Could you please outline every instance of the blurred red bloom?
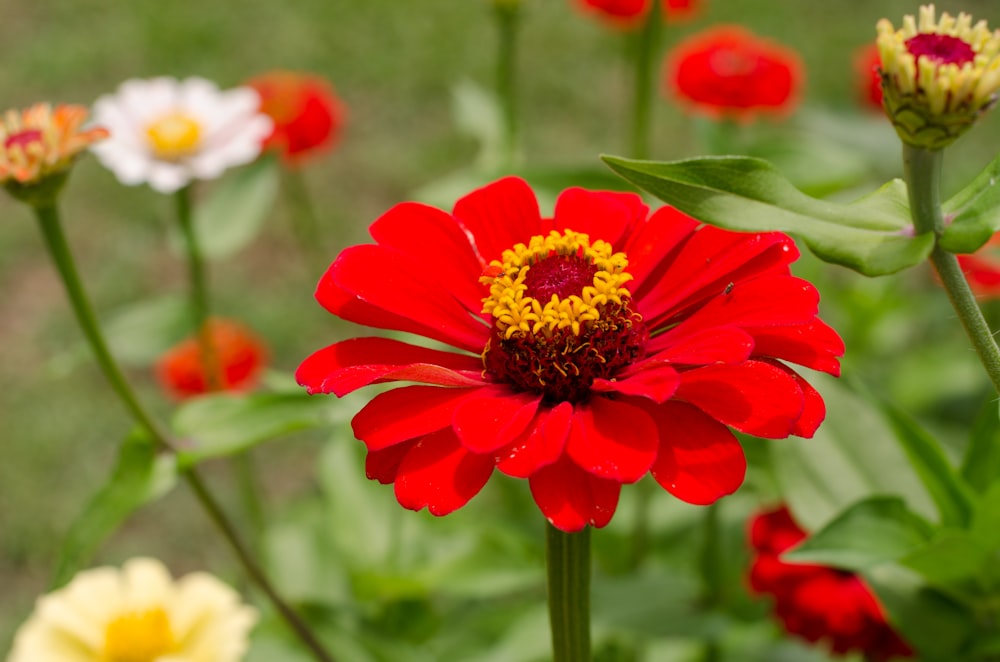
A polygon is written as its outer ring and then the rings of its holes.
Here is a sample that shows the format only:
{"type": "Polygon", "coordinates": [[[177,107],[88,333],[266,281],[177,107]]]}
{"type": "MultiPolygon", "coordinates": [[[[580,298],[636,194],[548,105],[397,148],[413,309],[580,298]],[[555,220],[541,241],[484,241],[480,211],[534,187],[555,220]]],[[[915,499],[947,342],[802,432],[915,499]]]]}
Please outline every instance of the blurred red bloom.
{"type": "Polygon", "coordinates": [[[858,88],[860,92],[859,96],[864,106],[876,110],[880,113],[884,112],[882,102],[882,90],[880,69],[881,61],[879,50],[877,44],[869,43],[855,51],[854,66],[859,83],[858,88]]]}
{"type": "Polygon", "coordinates": [[[982,297],[989,298],[1000,297],[1000,233],[993,236],[985,245],[973,254],[959,255],[957,259],[974,293],[982,297]]]}
{"type": "MultiPolygon", "coordinates": [[[[219,365],[218,390],[229,391],[241,391],[253,388],[267,359],[267,353],[264,344],[246,328],[232,320],[212,319],[207,324],[215,353],[214,359],[219,365]]],[[[198,340],[192,336],[173,347],[159,359],[156,365],[156,373],[163,387],[173,396],[181,400],[206,393],[212,390],[198,340]]]]}
{"type": "Polygon", "coordinates": [[[811,642],[825,641],[835,653],[842,654],[852,651],[862,652],[866,659],[881,661],[914,655],[909,647],[890,626],[874,596],[857,574],[823,566],[785,563],[779,559],[781,554],[805,538],[807,534],[797,526],[787,508],[782,506],[752,518],[750,526],[750,542],[756,554],[750,573],[750,585],[754,592],[773,596],[774,613],[782,622],[786,630],[811,642]]]}
{"type": "Polygon", "coordinates": [[[695,112],[718,118],[750,119],[758,113],[788,114],[796,105],[802,80],[802,67],[799,57],[793,50],[756,36],[740,26],[719,26],[696,34],[680,42],[668,56],[666,61],[665,91],[680,103],[695,112]]]}
{"type": "Polygon", "coordinates": [[[838,375],[843,342],[817,315],[818,294],[811,284],[790,275],[789,264],[799,257],[794,242],[781,233],[744,234],[708,227],[668,206],[651,213],[638,195],[571,188],[559,195],[553,218],[542,218],[534,193],[522,179],[501,179],[460,199],[451,213],[417,203],[400,203],[369,228],[376,243],[344,249],[318,283],[317,300],[333,314],[358,324],[412,333],[456,348],[451,352],[373,336],[346,340],[320,350],[303,361],[295,376],[312,393],[346,394],[374,382],[417,382],[379,394],[353,418],[353,433],[368,446],[367,476],[393,485],[401,505],[442,515],[460,508],[483,487],[495,470],[528,480],[535,502],[553,525],[567,532],[610,522],[622,486],[650,474],[670,493],[689,503],[708,504],[739,488],[747,463],[731,428],[762,437],[811,436],[826,414],[821,396],[781,359],[838,375]]]}
{"type": "Polygon", "coordinates": [[[305,158],[323,153],[335,144],[345,117],[345,110],[330,84],[322,78],[311,74],[277,70],[262,75],[250,80],[247,84],[256,90],[261,98],[261,111],[271,117],[274,123],[274,130],[264,143],[264,148],[278,151],[288,165],[297,165],[305,158]]]}
{"type": "MultiPolygon", "coordinates": [[[[607,21],[616,27],[631,28],[638,25],[651,9],[653,0],[576,0],[577,4],[585,11],[607,21]]],[[[671,21],[684,20],[692,17],[705,0],[661,0],[661,5],[664,16],[671,21]]]]}

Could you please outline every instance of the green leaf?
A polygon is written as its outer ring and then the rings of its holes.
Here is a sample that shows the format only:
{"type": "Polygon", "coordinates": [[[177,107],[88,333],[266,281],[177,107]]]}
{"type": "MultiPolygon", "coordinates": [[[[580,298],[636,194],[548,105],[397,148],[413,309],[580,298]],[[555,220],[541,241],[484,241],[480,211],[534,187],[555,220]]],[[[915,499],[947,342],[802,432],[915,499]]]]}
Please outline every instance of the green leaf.
{"type": "Polygon", "coordinates": [[[176,481],[176,469],[173,456],[158,454],[154,442],[143,432],[137,430],[128,436],[121,445],[116,465],[108,481],[90,500],[80,515],[73,523],[61,547],[52,584],[53,589],[62,586],[89,562],[101,544],[134,512],[142,506],[162,496],[172,488],[176,481]]]}
{"type": "Polygon", "coordinates": [[[980,543],[993,550],[1000,550],[1000,482],[992,484],[980,498],[974,513],[970,530],[973,537],[980,543]]]}
{"type": "Polygon", "coordinates": [[[855,571],[862,571],[882,563],[900,559],[930,540],[933,529],[926,521],[909,510],[900,498],[888,496],[874,497],[858,503],[843,512],[826,526],[813,534],[792,551],[785,554],[784,558],[792,562],[815,563],[855,571]]]}
{"type": "Polygon", "coordinates": [[[972,253],[986,243],[994,233],[1000,230],[1000,156],[998,156],[967,186],[943,204],[943,209],[946,219],[950,221],[941,239],[941,246],[946,250],[957,253],[972,253]]]}
{"type": "Polygon", "coordinates": [[[143,300],[117,310],[105,321],[104,328],[107,340],[116,358],[124,363],[147,366],[153,362],[172,346],[188,335],[193,327],[190,302],[186,298],[177,296],[168,296],[159,298],[143,300]]]}
{"type": "Polygon", "coordinates": [[[503,143],[504,131],[502,114],[499,103],[495,95],[470,80],[465,80],[452,87],[452,111],[457,128],[467,135],[475,139],[479,144],[476,165],[483,170],[492,170],[498,167],[503,159],[503,143]]]}
{"type": "Polygon", "coordinates": [[[205,257],[220,258],[234,254],[252,241],[259,233],[266,218],[273,208],[278,189],[278,170],[273,159],[263,158],[250,165],[232,171],[219,181],[212,190],[212,194],[194,209],[192,219],[201,249],[205,257]]]}
{"type": "Polygon", "coordinates": [[[647,162],[604,156],[604,160],[623,177],[684,212],[704,222],[737,231],[783,231],[801,239],[821,260],[849,267],[871,277],[893,273],[924,261],[933,247],[934,239],[930,233],[913,237],[905,185],[897,179],[877,191],[848,205],[815,199],[799,191],[768,162],[750,157],[707,157],[671,162],[647,162]]]}
{"type": "Polygon", "coordinates": [[[180,466],[190,466],[206,459],[234,455],[263,442],[294,431],[323,426],[330,421],[330,403],[328,399],[312,397],[302,392],[286,393],[238,394],[214,394],[190,400],[181,406],[175,414],[172,425],[176,435],[188,443],[177,455],[180,466]]]}
{"type": "Polygon", "coordinates": [[[966,481],[977,491],[984,492],[1000,475],[1000,419],[995,398],[991,397],[974,421],[970,435],[970,440],[963,460],[961,472],[966,481]]]}
{"type": "Polygon", "coordinates": [[[901,560],[902,564],[919,573],[929,585],[933,586],[960,600],[974,599],[997,587],[991,586],[990,567],[995,564],[993,550],[982,544],[965,531],[946,531],[931,543],[914,551],[901,560]]]}
{"type": "Polygon", "coordinates": [[[787,176],[792,185],[810,196],[824,196],[860,184],[868,174],[868,165],[861,151],[845,147],[841,144],[808,131],[791,132],[786,130],[780,133],[776,131],[766,133],[762,139],[747,146],[745,153],[749,156],[766,160],[787,176]]]}
{"type": "Polygon", "coordinates": [[[907,455],[913,467],[937,505],[943,525],[966,526],[971,516],[972,502],[972,491],[951,465],[937,441],[924,430],[908,415],[897,407],[883,402],[882,410],[897,433],[897,438],[907,455]]]}

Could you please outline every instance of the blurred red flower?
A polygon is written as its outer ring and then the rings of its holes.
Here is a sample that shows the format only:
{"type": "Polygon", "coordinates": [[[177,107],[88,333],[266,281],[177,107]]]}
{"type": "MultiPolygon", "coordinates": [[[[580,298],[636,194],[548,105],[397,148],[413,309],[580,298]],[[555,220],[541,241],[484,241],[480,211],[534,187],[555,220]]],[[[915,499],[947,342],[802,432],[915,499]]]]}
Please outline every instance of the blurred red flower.
{"type": "Polygon", "coordinates": [[[974,293],[985,298],[995,298],[1000,297],[1000,233],[993,236],[985,245],[973,254],[959,255],[957,259],[974,293]]]}
{"type": "Polygon", "coordinates": [[[306,73],[278,70],[251,79],[247,84],[256,90],[261,98],[261,111],[271,117],[274,123],[274,130],[264,143],[264,148],[278,151],[288,165],[297,165],[308,157],[319,155],[330,149],[335,143],[345,119],[345,110],[330,84],[321,77],[306,73]]]}
{"type": "Polygon", "coordinates": [[[559,195],[553,218],[542,218],[534,193],[525,182],[511,176],[460,198],[451,214],[416,202],[396,205],[369,228],[375,243],[344,249],[318,283],[316,299],[333,314],[358,324],[410,333],[456,348],[453,352],[373,336],[342,341],[313,353],[295,374],[309,392],[344,395],[371,383],[416,382],[377,395],[352,419],[355,436],[367,445],[367,476],[394,485],[398,502],[408,508],[444,515],[461,507],[485,485],[495,468],[511,476],[528,479],[535,502],[553,525],[567,532],[610,522],[622,486],[651,473],[664,489],[688,503],[707,504],[739,488],[747,464],[731,428],[762,437],[811,436],[826,414],[821,396],[781,359],[837,375],[844,343],[817,315],[818,295],[812,285],[791,275],[788,266],[799,256],[793,241],[781,233],[743,234],[706,226],[668,206],[651,213],[638,195],[571,188],[559,195]]]}
{"type": "MultiPolygon", "coordinates": [[[[259,374],[267,360],[267,351],[262,342],[246,328],[235,322],[218,318],[210,320],[207,324],[219,370],[218,391],[242,391],[251,389],[256,385],[259,374]]],[[[161,384],[172,396],[182,400],[212,391],[198,339],[192,336],[173,347],[159,359],[156,365],[156,373],[161,384]]]]}
{"type": "Polygon", "coordinates": [[[853,651],[862,652],[867,660],[882,661],[897,657],[909,657],[914,653],[890,626],[873,594],[857,574],[818,565],[793,564],[780,561],[780,555],[806,537],[806,533],[795,523],[785,506],[756,515],[750,523],[750,542],[757,555],[749,572],[752,591],[773,596],[775,613],[787,631],[814,643],[826,641],[834,653],[843,654],[853,651]]]}
{"type": "Polygon", "coordinates": [[[880,69],[881,61],[879,50],[877,44],[871,43],[860,48],[855,52],[854,65],[859,84],[858,88],[860,92],[859,96],[863,105],[880,113],[884,112],[882,102],[882,90],[880,69]]]}
{"type": "MultiPolygon", "coordinates": [[[[652,7],[653,0],[576,0],[577,5],[585,11],[607,21],[614,26],[627,29],[639,25],[652,7]]],[[[692,17],[705,0],[661,0],[661,5],[664,16],[671,21],[684,20],[692,17]]]]}
{"type": "Polygon", "coordinates": [[[691,36],[679,43],[666,58],[665,92],[691,111],[718,119],[729,118],[747,121],[759,113],[789,114],[797,103],[802,80],[802,66],[799,57],[793,50],[757,36],[740,26],[718,26],[691,36]]]}

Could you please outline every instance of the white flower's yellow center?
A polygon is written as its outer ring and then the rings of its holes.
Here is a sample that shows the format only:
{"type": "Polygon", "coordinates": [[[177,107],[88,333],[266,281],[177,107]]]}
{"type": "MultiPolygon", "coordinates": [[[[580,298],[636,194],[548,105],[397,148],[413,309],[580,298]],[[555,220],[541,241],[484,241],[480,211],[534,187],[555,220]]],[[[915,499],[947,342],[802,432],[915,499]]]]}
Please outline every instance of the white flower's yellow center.
{"type": "Polygon", "coordinates": [[[155,155],[160,159],[174,161],[189,155],[197,151],[202,137],[202,127],[200,123],[189,115],[182,112],[173,112],[159,118],[148,126],[146,130],[147,137],[155,155]]]}
{"type": "Polygon", "coordinates": [[[168,654],[174,649],[175,645],[168,617],[162,608],[155,608],[146,611],[127,613],[110,622],[105,630],[105,648],[102,662],[153,662],[160,657],[168,654]]]}

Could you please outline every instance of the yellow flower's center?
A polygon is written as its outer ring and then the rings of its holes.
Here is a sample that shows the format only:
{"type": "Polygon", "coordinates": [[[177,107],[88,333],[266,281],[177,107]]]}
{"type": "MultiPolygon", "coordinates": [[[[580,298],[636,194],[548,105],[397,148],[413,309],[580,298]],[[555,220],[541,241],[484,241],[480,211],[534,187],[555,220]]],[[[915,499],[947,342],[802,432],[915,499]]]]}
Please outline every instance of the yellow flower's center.
{"type": "Polygon", "coordinates": [[[158,658],[171,652],[175,644],[168,617],[162,608],[155,608],[146,611],[128,613],[120,616],[108,624],[105,633],[105,652],[102,662],[153,662],[158,658]]]}
{"type": "Polygon", "coordinates": [[[164,160],[174,161],[189,155],[197,151],[201,139],[202,129],[201,124],[190,116],[182,112],[173,112],[159,118],[146,128],[147,137],[157,158],[164,160]]]}
{"type": "Polygon", "coordinates": [[[527,245],[519,244],[504,252],[501,260],[491,263],[481,281],[490,287],[489,296],[483,299],[483,311],[493,317],[493,334],[482,355],[487,373],[520,389],[538,392],[551,401],[576,401],[586,397],[594,378],[609,378],[641,355],[647,336],[641,316],[632,309],[630,293],[624,285],[633,278],[626,270],[628,263],[624,253],[614,253],[609,243],[599,240],[592,244],[586,234],[566,230],[532,238],[527,245]]]}

